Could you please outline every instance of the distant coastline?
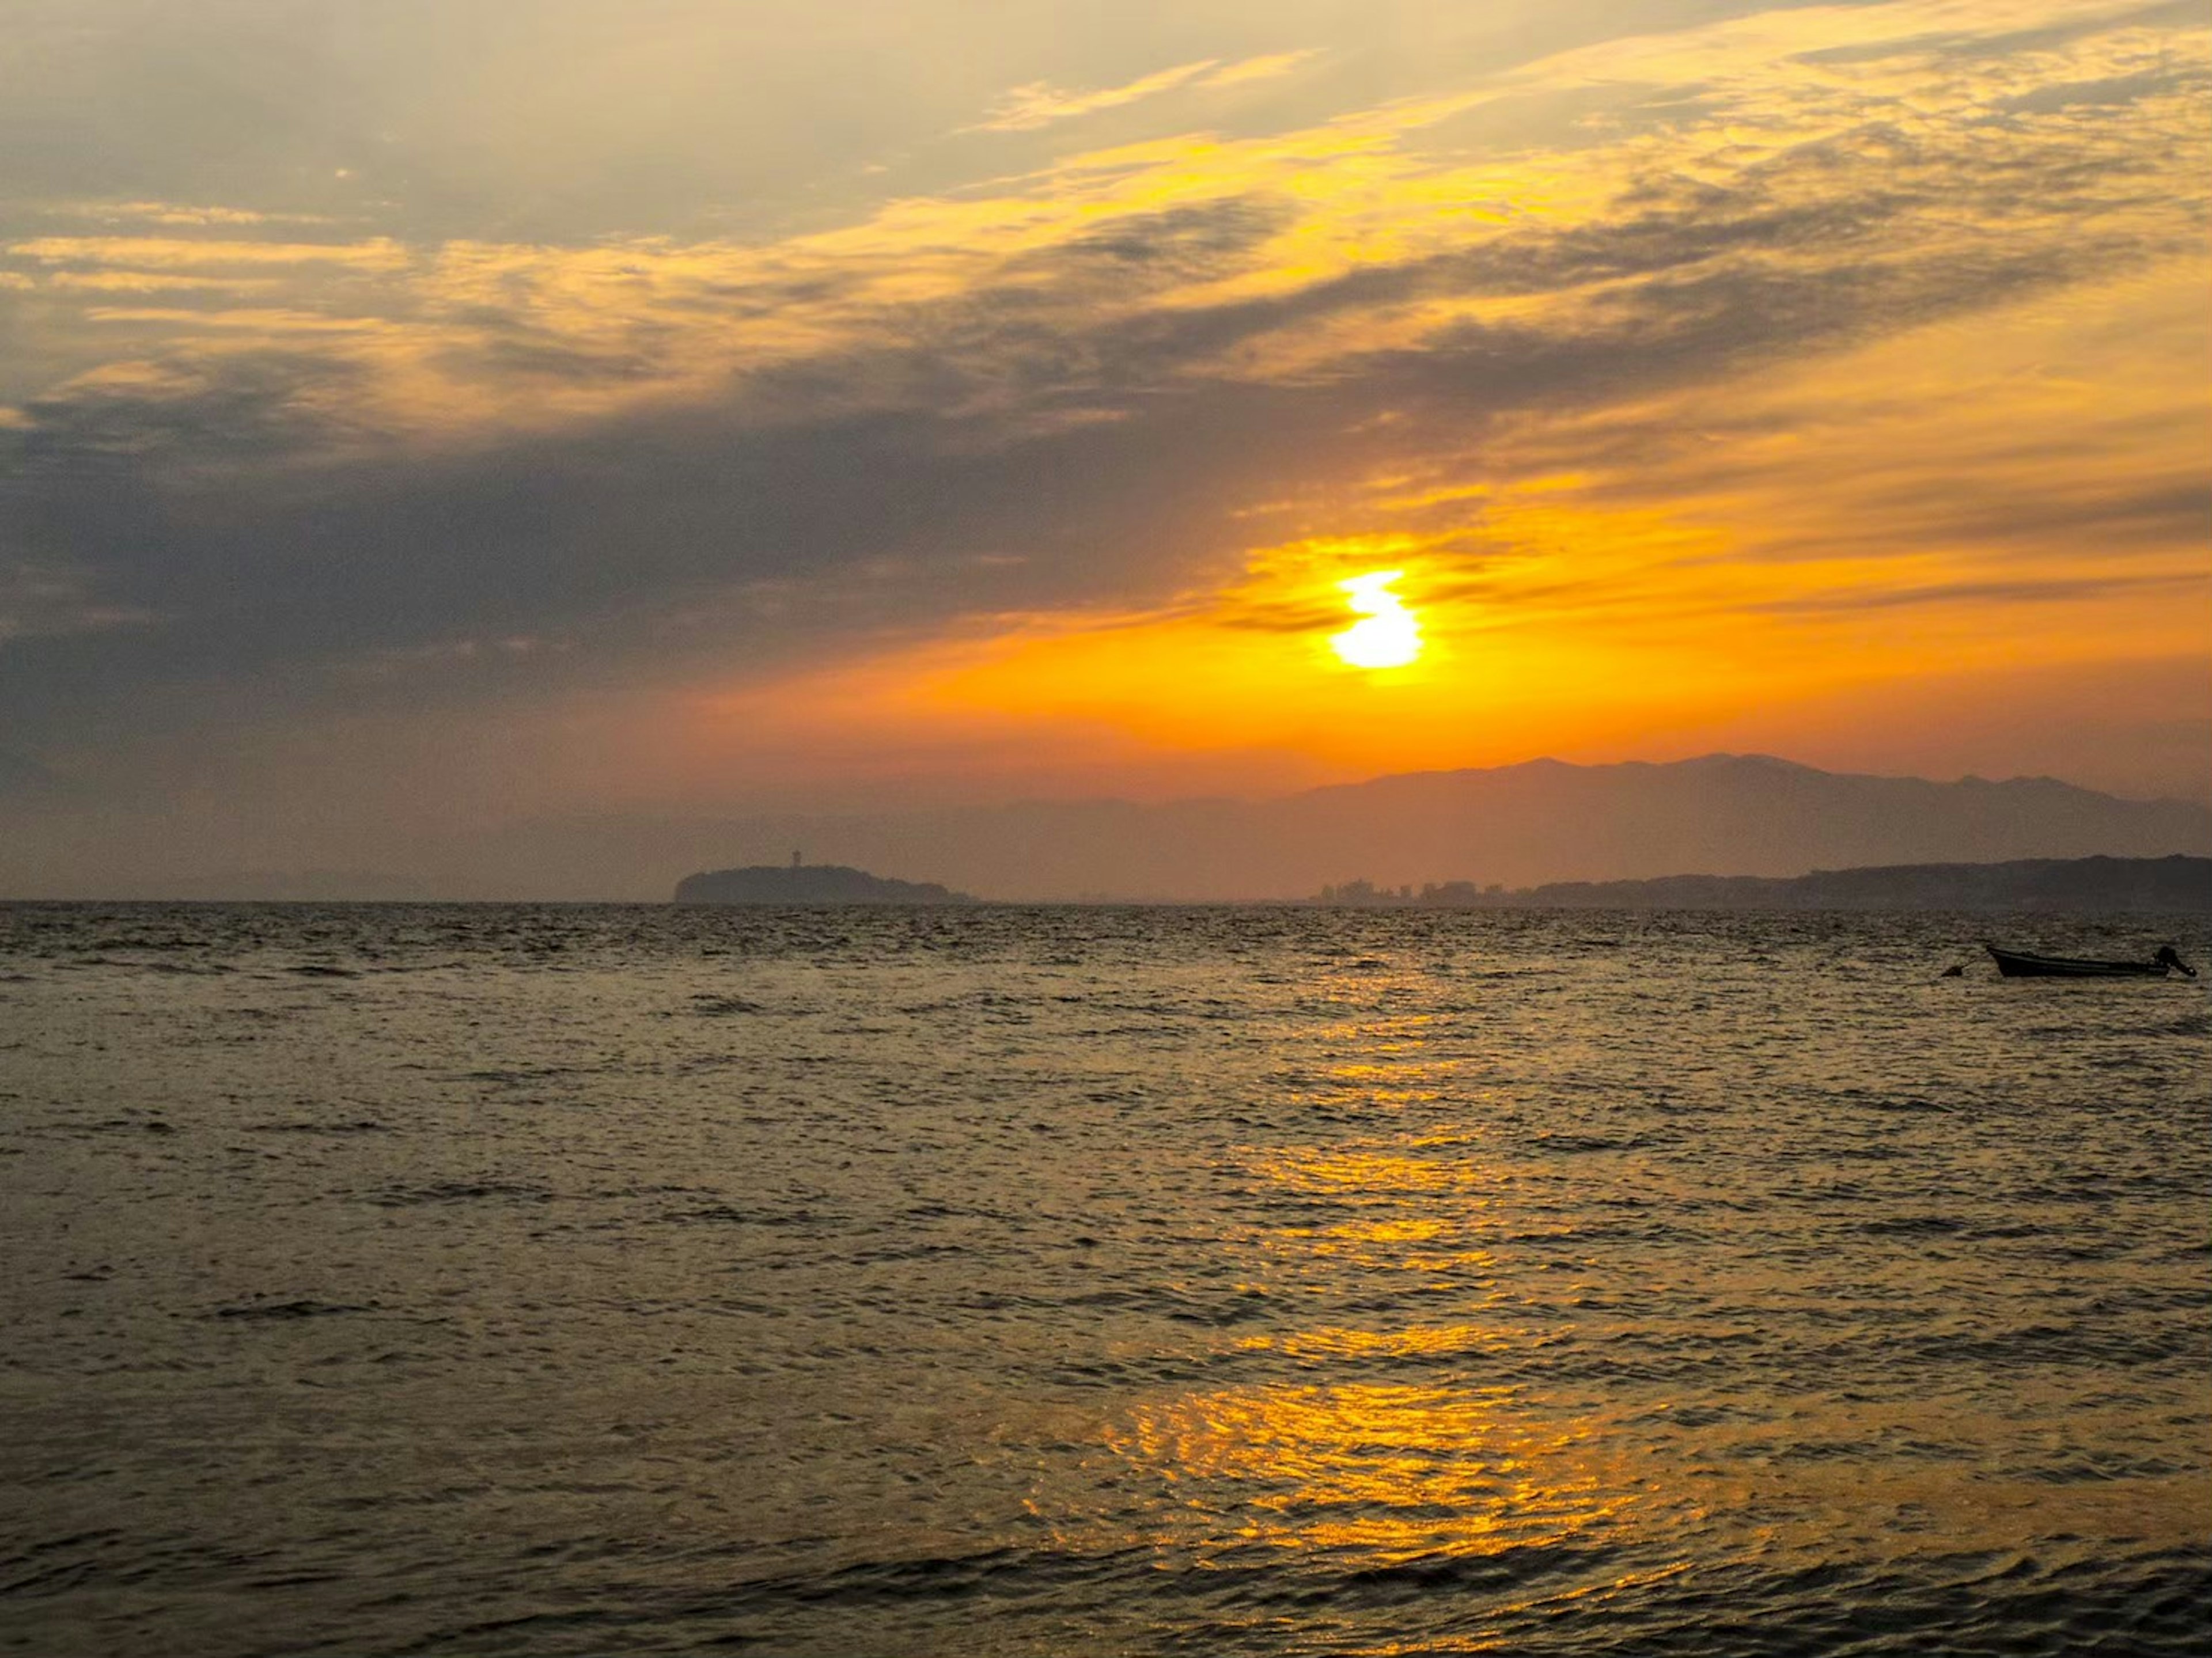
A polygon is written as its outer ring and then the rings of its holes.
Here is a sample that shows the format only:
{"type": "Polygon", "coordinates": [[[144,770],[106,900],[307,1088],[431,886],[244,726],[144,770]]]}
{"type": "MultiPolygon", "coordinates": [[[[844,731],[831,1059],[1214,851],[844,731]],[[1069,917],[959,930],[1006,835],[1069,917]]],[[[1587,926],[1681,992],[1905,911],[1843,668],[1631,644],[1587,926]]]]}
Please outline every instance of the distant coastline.
{"type": "MultiPolygon", "coordinates": [[[[0,893],[9,900],[665,902],[679,874],[725,875],[732,859],[782,862],[795,847],[819,858],[799,879],[774,870],[731,901],[769,903],[954,902],[972,893],[997,902],[1236,903],[1309,902],[1328,883],[1346,883],[1333,902],[1360,902],[1352,877],[1368,878],[1370,901],[1444,903],[1802,905],[1831,900],[1773,884],[1827,872],[1996,865],[2008,861],[2212,858],[2212,806],[2201,800],[2129,800],[2045,778],[1954,780],[1830,773],[1771,756],[1710,755],[1690,760],[1579,766],[1548,760],[1442,773],[1397,774],[1265,799],[1055,799],[772,817],[550,818],[476,828],[414,845],[410,867],[380,869],[343,861],[207,871],[182,847],[114,868],[76,868],[0,839],[0,893]],[[929,878],[846,890],[820,884],[831,867],[929,878]]],[[[1845,890],[1844,904],[1954,902],[1941,896],[1875,898],[1845,890]]],[[[2032,890],[1998,896],[1999,905],[2045,902],[2032,890]]]]}
{"type": "Polygon", "coordinates": [[[2212,859],[2177,854],[2161,858],[2105,857],[1871,866],[1817,871],[1794,878],[1690,874],[1633,880],[1551,883],[1517,890],[1461,882],[1383,890],[1361,880],[1328,889],[1310,902],[1358,908],[1488,908],[2032,911],[2110,913],[2212,913],[2212,859]]]}
{"type": "MultiPolygon", "coordinates": [[[[1882,865],[1817,871],[1795,878],[1687,874],[1635,880],[1551,883],[1516,889],[1458,881],[1386,889],[1354,880],[1307,899],[1249,901],[1255,904],[1373,908],[1583,908],[1723,910],[1903,910],[2135,914],[2212,914],[2212,858],[2178,854],[2160,858],[2108,857],[1882,865]]],[[[935,884],[884,878],[849,865],[750,865],[695,873],[678,882],[672,901],[677,904],[792,906],[976,904],[993,902],[935,884]]],[[[1100,899],[1089,902],[1142,905],[1160,901],[1100,899]]]]}
{"type": "MultiPolygon", "coordinates": [[[[1096,893],[1073,899],[1026,896],[981,897],[936,883],[880,877],[849,865],[758,865],[695,872],[678,883],[670,902],[678,905],[834,906],[1092,906],[1138,908],[1202,905],[1346,908],[1717,910],[1753,911],[1872,910],[2212,915],[2212,857],[2173,854],[2148,859],[2112,856],[1865,865],[1820,870],[1796,877],[1684,874],[1633,879],[1553,882],[1517,887],[1462,880],[1390,886],[1355,879],[1304,897],[1262,895],[1204,899],[1096,893]]],[[[179,883],[175,890],[73,898],[0,898],[0,903],[279,903],[299,904],[632,902],[504,896],[478,899],[451,898],[386,876],[301,878],[270,876],[240,891],[228,882],[179,883]]]]}
{"type": "Polygon", "coordinates": [[[806,865],[794,862],[792,865],[756,865],[694,873],[679,881],[672,901],[678,904],[785,905],[796,906],[973,904],[976,899],[937,884],[882,878],[854,867],[834,865],[806,865]]]}
{"type": "Polygon", "coordinates": [[[2126,800],[2048,779],[1948,781],[1825,772],[1771,756],[1713,755],[1679,762],[1577,766],[1551,761],[1439,773],[1396,774],[1264,799],[1194,798],[1152,801],[1076,799],[701,822],[638,847],[609,884],[633,883],[641,870],[666,871],[665,878],[800,847],[821,862],[937,881],[993,900],[1258,902],[1301,900],[1357,876],[1391,890],[1462,879],[1530,894],[1545,884],[1646,882],[1697,873],[1791,879],[1810,872],[2090,858],[2212,857],[2212,812],[2203,802],[2126,800]]]}

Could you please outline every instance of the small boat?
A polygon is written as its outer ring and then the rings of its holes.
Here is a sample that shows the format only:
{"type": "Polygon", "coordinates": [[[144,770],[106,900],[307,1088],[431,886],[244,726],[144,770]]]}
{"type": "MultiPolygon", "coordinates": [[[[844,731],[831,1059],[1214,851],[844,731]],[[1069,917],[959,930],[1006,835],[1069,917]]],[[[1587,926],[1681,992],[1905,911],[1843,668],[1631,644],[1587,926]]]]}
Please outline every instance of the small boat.
{"type": "Polygon", "coordinates": [[[2120,961],[2048,957],[2006,950],[1984,943],[1984,947],[1995,960],[2002,976],[2046,976],[2093,978],[2118,977],[2166,977],[2171,969],[2191,979],[2197,976],[2195,969],[2184,962],[2171,946],[2162,946],[2149,961],[2120,961]]]}

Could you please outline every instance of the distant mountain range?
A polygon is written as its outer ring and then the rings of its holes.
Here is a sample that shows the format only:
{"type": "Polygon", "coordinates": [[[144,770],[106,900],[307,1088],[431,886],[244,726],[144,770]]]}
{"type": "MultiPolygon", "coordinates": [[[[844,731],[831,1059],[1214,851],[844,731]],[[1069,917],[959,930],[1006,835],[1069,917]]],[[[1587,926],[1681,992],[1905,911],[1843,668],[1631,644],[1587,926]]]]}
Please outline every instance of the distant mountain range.
{"type": "Polygon", "coordinates": [[[897,871],[915,886],[939,885],[992,900],[1290,901],[1360,881],[1389,890],[1458,882],[1514,889],[1695,876],[1787,879],[1825,871],[2054,859],[2212,855],[2212,811],[2198,802],[2125,800],[2049,779],[1954,781],[1834,774],[1771,757],[1717,755],[1675,762],[1580,766],[1545,760],[1497,768],[1403,774],[1262,800],[1061,801],[840,816],[661,818],[622,814],[520,823],[422,848],[404,874],[337,872],[196,877],[143,873],[92,896],[121,897],[660,899],[687,873],[748,865],[780,870],[797,847],[809,865],[897,871]]]}
{"type": "Polygon", "coordinates": [[[897,868],[992,898],[1259,899],[1308,896],[1325,885],[1363,879],[1386,888],[1456,881],[1526,888],[1556,882],[1645,880],[1690,872],[1790,878],[1818,870],[2054,859],[2212,854],[2212,811],[2194,802],[2125,800],[2049,779],[1934,780],[1829,773],[1768,756],[1716,755],[1678,762],[1577,766],[1547,760],[1498,768],[1402,774],[1263,801],[1050,802],[876,816],[761,818],[720,824],[669,825],[662,851],[690,865],[803,845],[812,857],[870,868],[897,868]]]}

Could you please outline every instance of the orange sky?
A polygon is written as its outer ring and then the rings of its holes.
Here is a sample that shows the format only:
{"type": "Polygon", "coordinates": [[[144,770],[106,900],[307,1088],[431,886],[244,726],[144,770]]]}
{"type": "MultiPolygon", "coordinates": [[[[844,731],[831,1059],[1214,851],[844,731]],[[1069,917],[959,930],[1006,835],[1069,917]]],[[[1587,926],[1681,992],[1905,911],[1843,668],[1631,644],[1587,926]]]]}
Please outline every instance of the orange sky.
{"type": "MultiPolygon", "coordinates": [[[[2212,562],[2198,537],[2114,547],[2095,531],[2099,502],[2186,486],[2212,448],[2203,400],[2205,262],[2183,258],[2160,271],[1917,330],[1752,383],[1728,382],[1598,416],[1532,422],[1487,452],[1397,463],[1253,512],[1239,529],[1328,526],[1330,533],[1237,550],[1243,568],[1145,609],[998,616],[969,631],[741,689],[708,705],[746,730],[896,732],[902,746],[997,731],[1006,750],[1088,745],[1103,767],[1127,769],[1131,750],[1212,753],[1231,771],[1290,755],[1315,779],[1511,762],[1540,752],[1590,760],[1693,753],[1723,741],[1881,768],[1861,740],[1838,740],[1834,709],[1856,694],[1897,746],[1899,768],[1946,764],[1942,728],[2024,696],[2066,725],[2203,719],[2209,702],[2174,666],[2204,662],[2212,562]],[[1353,621],[1343,579],[1390,568],[1420,621],[1425,648],[1413,665],[1369,672],[1345,665],[1328,641],[1353,621]],[[1633,434],[1629,457],[1573,470],[1611,428],[1633,434]],[[1987,513],[1999,534],[1962,534],[1955,522],[1987,513]],[[1930,691],[1917,717],[1897,693],[1917,683],[1930,691]]],[[[2096,780],[2134,792],[2203,793],[2211,783],[2154,746],[2134,770],[2113,756],[2096,780]]]]}

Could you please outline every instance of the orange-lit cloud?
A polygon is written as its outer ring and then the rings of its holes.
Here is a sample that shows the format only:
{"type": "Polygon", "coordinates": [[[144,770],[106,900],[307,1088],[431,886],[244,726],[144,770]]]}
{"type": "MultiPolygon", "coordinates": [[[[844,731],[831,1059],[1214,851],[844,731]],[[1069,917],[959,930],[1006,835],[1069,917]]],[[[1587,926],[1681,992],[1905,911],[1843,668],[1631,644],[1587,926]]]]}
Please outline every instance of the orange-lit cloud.
{"type": "MultiPolygon", "coordinates": [[[[1474,331],[1602,340],[1703,284],[1719,305],[1776,283],[1861,281],[1906,315],[1959,280],[2053,280],[2097,260],[2085,237],[2109,236],[2108,257],[2131,260],[2193,246],[2192,176],[2208,146],[2191,112],[2197,65],[2176,57],[2173,28],[2093,23],[2036,52],[1975,52],[1972,39],[2081,15],[2063,3],[1983,9],[1913,1],[1883,7],[1788,12],[1568,53],[1455,94],[1342,112],[1321,124],[1234,140],[1202,131],[1062,156],[1041,170],[956,195],[896,200],[850,225],[763,244],[633,238],[584,248],[460,240],[413,248],[387,235],[331,243],[124,235],[27,237],[8,246],[15,259],[76,282],[90,272],[289,267],[392,276],[391,286],[328,293],[331,304],[370,307],[392,325],[361,384],[359,415],[398,435],[540,424],[550,400],[573,419],[719,391],[728,379],[872,349],[933,348],[949,309],[1018,295],[1030,323],[1075,343],[1152,319],[1156,331],[1194,313],[1237,315],[1217,344],[1194,336],[1164,367],[1176,377],[1301,379],[1352,373],[1380,354],[1424,350],[1474,331]],[[1516,102],[1581,93],[1606,88],[1617,108],[1564,126],[1531,120],[1551,142],[1462,148],[1454,125],[1516,102]],[[2125,101],[2067,102],[2067,88],[2119,83],[2149,76],[2125,101]],[[589,393],[555,386],[560,361],[601,374],[589,393]],[[544,373],[515,373],[515,345],[536,352],[544,373]]],[[[1125,102],[1164,88],[1283,73],[1310,53],[1189,63],[1068,103],[1125,102]]],[[[975,408],[1004,404],[1010,343],[983,332],[958,370],[975,408]]],[[[153,213],[155,222],[251,226],[252,211],[203,206],[153,213]]],[[[920,392],[890,379],[841,394],[903,404],[920,392]]]]}
{"type": "MultiPolygon", "coordinates": [[[[6,250],[10,256],[46,266],[77,265],[167,268],[181,267],[340,266],[381,272],[404,269],[413,257],[403,246],[386,237],[353,242],[314,243],[180,238],[173,236],[110,235],[96,237],[41,237],[13,243],[6,250]]],[[[216,222],[231,224],[255,222],[251,215],[216,222]]]]}
{"type": "Polygon", "coordinates": [[[1290,71],[1305,54],[1278,54],[1230,65],[1208,58],[1160,70],[1121,86],[1074,93],[1041,82],[1015,88],[1001,100],[988,118],[971,130],[981,131],[1022,131],[1121,106],[1181,88],[1234,85],[1290,71]]]}
{"type": "Polygon", "coordinates": [[[1000,100],[988,118],[975,128],[979,132],[1018,132],[1116,107],[1202,81],[1220,66],[1211,57],[1193,64],[1178,64],[1121,86],[1106,86],[1087,93],[1073,93],[1040,81],[1016,88],[1000,100]]]}

